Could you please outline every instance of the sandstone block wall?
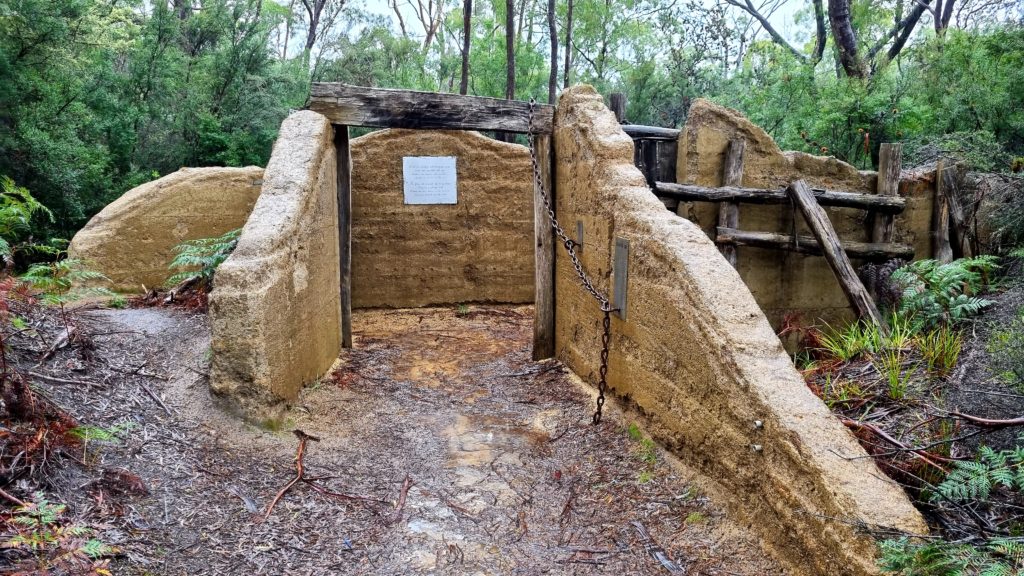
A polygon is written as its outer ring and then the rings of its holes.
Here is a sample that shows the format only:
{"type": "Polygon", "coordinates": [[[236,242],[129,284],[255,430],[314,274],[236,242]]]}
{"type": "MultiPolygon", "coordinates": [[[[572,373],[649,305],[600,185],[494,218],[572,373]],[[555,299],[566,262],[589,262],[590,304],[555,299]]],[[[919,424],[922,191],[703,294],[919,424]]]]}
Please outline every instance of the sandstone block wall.
{"type": "MultiPolygon", "coordinates": [[[[655,437],[680,457],[719,482],[732,495],[731,510],[761,534],[768,549],[797,575],[857,575],[874,573],[874,540],[851,527],[856,522],[914,532],[926,532],[926,524],[899,487],[881,473],[852,436],[805,385],[743,281],[699,227],[667,211],[646,186],[643,177],[633,164],[632,145],[592,87],[579,86],[562,93],[556,114],[557,214],[563,223],[585,222],[583,263],[601,290],[610,290],[615,237],[630,240],[627,322],[613,318],[609,383],[615,394],[645,413],[655,437]]],[[[599,363],[601,314],[595,301],[581,289],[565,252],[558,250],[556,278],[556,345],[558,357],[580,376],[595,383],[599,363]]],[[[830,177],[853,183],[865,177],[838,167],[830,177]]],[[[776,158],[763,166],[779,177],[791,168],[776,158]]],[[[767,141],[747,143],[753,161],[767,141]]],[[[688,170],[712,170],[688,157],[688,170]]]]}
{"type": "Polygon", "coordinates": [[[303,385],[321,376],[332,364],[340,351],[340,312],[336,182],[336,158],[331,124],[322,116],[309,110],[291,114],[283,123],[264,176],[263,190],[245,226],[236,249],[217,271],[210,301],[212,344],[211,391],[225,399],[229,407],[254,420],[275,415],[274,407],[295,398],[303,385]]]}
{"type": "Polygon", "coordinates": [[[383,130],[352,140],[352,198],[353,210],[352,287],[353,307],[409,307],[466,302],[525,303],[534,299],[533,208],[532,170],[528,150],[523,146],[499,142],[475,132],[383,130]],[[458,204],[452,205],[404,205],[403,184],[403,160],[405,156],[456,156],[458,204]]]}
{"type": "MultiPolygon", "coordinates": [[[[877,172],[859,170],[835,158],[815,156],[801,152],[783,152],[766,132],[735,111],[699,98],[692,106],[678,145],[677,182],[713,187],[722,185],[725,154],[730,138],[747,141],[742,186],[761,188],[783,188],[796,179],[804,179],[811,186],[844,191],[875,194],[877,187],[877,172]]],[[[787,314],[798,313],[802,323],[818,323],[821,319],[832,324],[853,320],[855,315],[825,259],[785,251],[748,247],[738,247],[738,272],[773,326],[779,330],[787,314]]],[[[917,259],[930,257],[933,186],[921,186],[917,177],[908,174],[900,187],[900,195],[908,199],[906,210],[895,218],[895,241],[913,245],[917,259]]],[[[786,205],[766,206],[740,203],[739,229],[790,234],[795,223],[798,234],[810,234],[802,215],[786,205]]],[[[870,230],[866,224],[866,211],[848,208],[825,207],[830,219],[843,240],[870,242],[870,230]]],[[[678,213],[696,223],[713,239],[717,223],[718,205],[712,202],[680,203],[678,213]]],[[[856,268],[866,262],[854,259],[853,263],[856,268]]]]}
{"type": "Polygon", "coordinates": [[[130,190],[95,215],[73,239],[69,247],[69,257],[86,260],[91,268],[102,273],[110,279],[106,287],[116,291],[135,292],[162,286],[171,273],[167,267],[174,256],[173,248],[183,241],[219,236],[244,224],[254,205],[261,188],[263,169],[258,167],[242,168],[186,168],[130,190]]]}

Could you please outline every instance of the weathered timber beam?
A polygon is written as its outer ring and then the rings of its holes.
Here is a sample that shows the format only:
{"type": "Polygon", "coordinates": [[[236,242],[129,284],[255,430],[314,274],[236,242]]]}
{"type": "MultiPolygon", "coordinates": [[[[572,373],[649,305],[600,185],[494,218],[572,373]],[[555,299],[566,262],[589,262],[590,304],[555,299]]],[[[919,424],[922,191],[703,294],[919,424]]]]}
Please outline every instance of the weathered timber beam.
{"type": "MultiPolygon", "coordinates": [[[[812,235],[799,235],[795,243],[792,235],[767,232],[757,232],[743,231],[725,227],[718,227],[715,241],[719,244],[723,244],[785,250],[810,255],[820,256],[824,254],[812,235]]],[[[913,246],[897,243],[869,243],[844,241],[840,243],[848,257],[876,261],[885,261],[896,258],[908,260],[914,258],[913,246]]]]}
{"type": "MultiPolygon", "coordinates": [[[[657,182],[655,186],[655,194],[660,197],[666,197],[686,201],[737,202],[760,204],[789,204],[789,198],[784,188],[779,190],[735,187],[725,187],[711,188],[702,186],[657,182]]],[[[869,209],[884,213],[900,213],[906,208],[906,199],[896,196],[882,196],[817,189],[810,190],[820,205],[829,206],[869,209]]]]}
{"type": "Polygon", "coordinates": [[[884,335],[888,333],[886,324],[872,298],[857,275],[826,213],[819,204],[814,195],[804,181],[798,180],[790,185],[787,191],[796,207],[801,211],[821,250],[846,296],[861,318],[872,321],[884,335]]]}
{"type": "MultiPolygon", "coordinates": [[[[723,182],[725,186],[740,186],[742,182],[743,168],[745,149],[745,139],[734,139],[729,142],[724,165],[723,182]]],[[[735,229],[739,224],[739,203],[733,202],[718,203],[718,227],[723,228],[730,228],[735,229]]],[[[733,267],[737,267],[738,258],[735,244],[718,243],[720,251],[733,267]]]]}
{"type": "Polygon", "coordinates": [[[668,128],[631,124],[624,124],[621,127],[626,134],[635,139],[648,139],[677,140],[681,130],[668,128]]]}
{"type": "MultiPolygon", "coordinates": [[[[313,83],[307,108],[325,116],[334,124],[374,127],[456,130],[489,130],[522,133],[529,132],[530,106],[527,102],[453,94],[361,87],[335,83],[313,83]]],[[[549,134],[552,130],[554,106],[537,103],[535,107],[532,132],[536,134],[549,134]]]]}

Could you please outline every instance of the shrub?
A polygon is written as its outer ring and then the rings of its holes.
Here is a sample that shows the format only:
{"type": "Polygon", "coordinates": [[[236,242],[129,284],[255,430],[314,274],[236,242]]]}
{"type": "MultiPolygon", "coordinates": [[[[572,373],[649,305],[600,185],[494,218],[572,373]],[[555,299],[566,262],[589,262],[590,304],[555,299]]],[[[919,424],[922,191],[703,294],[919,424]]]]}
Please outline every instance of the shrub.
{"type": "Polygon", "coordinates": [[[4,260],[6,269],[13,265],[13,257],[19,248],[37,247],[37,249],[48,250],[47,245],[37,245],[30,243],[18,243],[23,235],[30,231],[30,226],[33,216],[37,214],[44,214],[52,221],[54,216],[46,207],[35,199],[26,188],[16,186],[13,180],[3,175],[0,179],[0,257],[4,260]]]}

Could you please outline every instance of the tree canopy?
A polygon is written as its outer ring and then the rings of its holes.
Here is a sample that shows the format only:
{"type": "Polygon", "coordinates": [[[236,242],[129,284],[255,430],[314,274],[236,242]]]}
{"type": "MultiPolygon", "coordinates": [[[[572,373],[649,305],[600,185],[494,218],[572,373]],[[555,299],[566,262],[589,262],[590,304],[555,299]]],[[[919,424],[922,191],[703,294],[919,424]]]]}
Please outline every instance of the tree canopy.
{"type": "Polygon", "coordinates": [[[1010,0],[722,0],[718,3],[689,0],[387,0],[388,14],[375,14],[351,0],[0,0],[0,173],[29,190],[55,214],[53,222],[38,222],[40,233],[69,236],[105,204],[133,186],[184,166],[265,164],[282,117],[304,104],[312,80],[548,101],[560,86],[591,82],[601,93],[625,92],[631,122],[679,127],[695,97],[706,97],[743,111],[787,148],[831,154],[865,169],[873,166],[881,141],[903,141],[969,148],[993,170],[1008,170],[1024,152],[1024,18],[1021,5],[1010,0]]]}

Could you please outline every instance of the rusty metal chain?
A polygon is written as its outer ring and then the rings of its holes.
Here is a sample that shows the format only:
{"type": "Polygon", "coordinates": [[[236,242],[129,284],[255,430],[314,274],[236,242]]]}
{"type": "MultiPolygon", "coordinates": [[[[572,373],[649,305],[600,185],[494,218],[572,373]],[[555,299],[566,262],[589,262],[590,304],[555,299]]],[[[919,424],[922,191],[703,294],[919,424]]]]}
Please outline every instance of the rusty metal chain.
{"type": "Polygon", "coordinates": [[[600,423],[605,402],[610,344],[610,329],[611,325],[610,314],[614,311],[608,297],[599,291],[583,268],[582,263],[576,252],[576,242],[568,236],[556,218],[553,205],[547,191],[544,187],[537,156],[533,126],[536,102],[532,97],[530,101],[527,138],[531,157],[535,188],[540,191],[551,227],[565,248],[583,288],[596,299],[603,314],[602,348],[600,358],[598,393],[595,412],[591,421],[595,425],[600,423]]]}

